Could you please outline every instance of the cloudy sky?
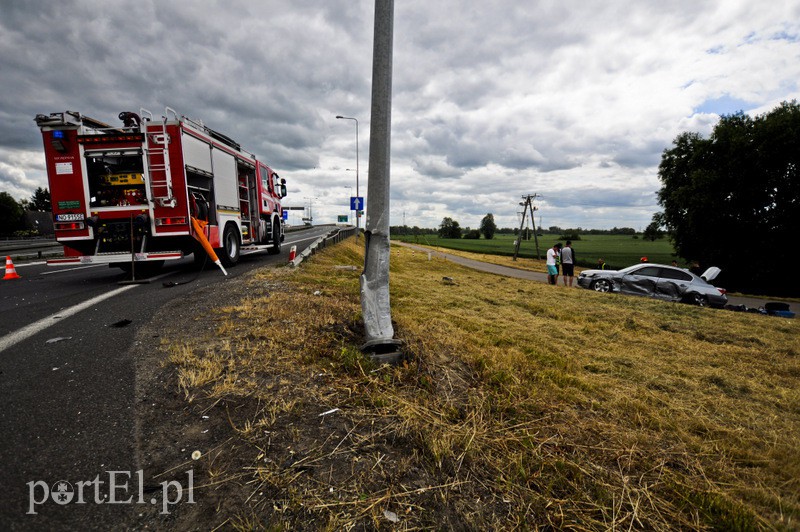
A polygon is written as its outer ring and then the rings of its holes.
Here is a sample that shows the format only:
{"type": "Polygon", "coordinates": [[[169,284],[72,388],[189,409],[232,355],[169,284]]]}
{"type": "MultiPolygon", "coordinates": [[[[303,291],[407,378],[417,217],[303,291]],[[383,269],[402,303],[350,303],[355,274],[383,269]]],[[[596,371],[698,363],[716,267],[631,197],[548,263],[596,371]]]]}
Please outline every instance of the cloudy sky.
{"type": "MultiPolygon", "coordinates": [[[[448,215],[464,226],[477,227],[485,213],[492,212],[500,226],[517,226],[520,196],[537,193],[537,225],[586,228],[645,227],[656,210],[657,168],[662,152],[682,130],[708,134],[722,113],[765,113],[783,100],[800,99],[800,0],[680,0],[642,1],[400,0],[395,3],[391,182],[392,223],[435,227],[448,215]]],[[[231,136],[268,163],[288,181],[287,205],[312,206],[315,222],[333,221],[347,210],[356,185],[355,122],[334,119],[341,114],[359,119],[359,184],[363,196],[367,190],[374,2],[370,0],[136,0],[63,0],[56,2],[0,1],[0,188],[21,200],[47,184],[40,135],[33,121],[35,114],[73,110],[116,125],[119,111],[147,108],[160,117],[166,105],[231,136]]]]}

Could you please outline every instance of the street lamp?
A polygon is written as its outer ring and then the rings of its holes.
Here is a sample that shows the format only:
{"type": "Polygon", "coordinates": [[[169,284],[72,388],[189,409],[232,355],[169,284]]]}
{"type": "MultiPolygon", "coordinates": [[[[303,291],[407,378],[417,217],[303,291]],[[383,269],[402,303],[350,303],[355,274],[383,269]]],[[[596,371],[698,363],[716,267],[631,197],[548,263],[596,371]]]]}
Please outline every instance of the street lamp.
{"type": "Polygon", "coordinates": [[[356,224],[357,230],[356,235],[358,238],[360,231],[360,219],[358,207],[359,207],[358,203],[360,195],[359,194],[359,161],[358,138],[358,119],[351,117],[346,117],[341,115],[337,115],[336,118],[337,119],[353,120],[355,122],[356,142],[356,203],[356,224]]]}
{"type": "MultiPolygon", "coordinates": [[[[346,185],[345,188],[348,188],[348,200],[349,202],[349,198],[352,197],[352,186],[346,185]]],[[[351,213],[352,213],[352,209],[348,211],[348,222],[349,224],[351,213]]]]}

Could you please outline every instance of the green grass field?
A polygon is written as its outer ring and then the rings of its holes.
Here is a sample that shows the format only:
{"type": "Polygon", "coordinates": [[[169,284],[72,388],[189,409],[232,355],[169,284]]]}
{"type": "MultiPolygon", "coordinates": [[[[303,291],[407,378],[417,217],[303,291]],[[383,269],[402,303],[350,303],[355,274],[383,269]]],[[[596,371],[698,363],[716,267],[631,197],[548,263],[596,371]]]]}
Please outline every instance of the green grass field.
{"type": "MultiPolygon", "coordinates": [[[[666,238],[652,242],[641,237],[635,239],[631,236],[621,235],[581,235],[581,240],[574,241],[573,245],[579,266],[592,267],[596,265],[598,258],[602,257],[609,268],[617,269],[638,263],[643,255],[651,262],[664,263],[669,264],[675,257],[674,250],[670,241],[666,238]]],[[[404,236],[392,235],[392,239],[408,242],[479,253],[502,255],[514,255],[514,235],[496,235],[492,240],[444,239],[434,235],[404,236]]],[[[536,258],[536,243],[532,239],[521,243],[519,256],[527,258],[536,258]]],[[[539,237],[539,250],[542,258],[544,258],[546,250],[558,241],[558,235],[545,235],[539,237]]],[[[684,267],[685,261],[678,259],[680,265],[684,267]]]]}

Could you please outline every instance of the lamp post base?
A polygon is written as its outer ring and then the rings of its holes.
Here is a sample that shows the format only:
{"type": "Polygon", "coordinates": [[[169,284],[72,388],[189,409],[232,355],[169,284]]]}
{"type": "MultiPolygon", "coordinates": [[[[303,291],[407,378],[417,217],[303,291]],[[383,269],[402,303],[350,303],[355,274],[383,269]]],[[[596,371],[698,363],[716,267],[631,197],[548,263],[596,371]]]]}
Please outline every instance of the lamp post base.
{"type": "Polygon", "coordinates": [[[361,346],[362,353],[368,354],[373,361],[380,365],[382,364],[397,365],[403,362],[408,357],[399,349],[403,342],[397,339],[381,339],[370,341],[361,346]]]}

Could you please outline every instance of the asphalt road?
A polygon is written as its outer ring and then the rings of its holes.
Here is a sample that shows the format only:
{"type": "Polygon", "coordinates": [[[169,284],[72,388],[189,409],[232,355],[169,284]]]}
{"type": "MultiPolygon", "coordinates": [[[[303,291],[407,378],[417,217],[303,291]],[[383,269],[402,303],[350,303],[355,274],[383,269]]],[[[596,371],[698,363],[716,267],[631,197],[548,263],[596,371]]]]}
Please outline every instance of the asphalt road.
{"type": "MultiPolygon", "coordinates": [[[[0,282],[0,434],[0,530],[98,530],[119,529],[118,523],[133,523],[142,506],[129,503],[109,504],[113,501],[151,501],[150,493],[143,497],[135,490],[139,486],[134,444],[134,361],[128,352],[140,327],[146,324],[156,310],[181,297],[215,283],[224,283],[256,268],[287,262],[290,245],[297,245],[298,253],[331,228],[326,226],[288,234],[281,255],[273,256],[262,253],[244,256],[226,277],[211,263],[201,273],[190,268],[191,258],[170,263],[148,284],[118,284],[126,277],[120,270],[106,266],[85,266],[50,268],[40,262],[14,264],[22,279],[0,282]],[[65,492],[51,495],[62,479],[69,483],[65,492]],[[58,504],[58,498],[73,497],[70,504],[58,504]],[[163,283],[189,282],[166,288],[163,283]],[[110,471],[122,472],[111,477],[110,471]]],[[[154,346],[161,340],[153,337],[154,346]]]]}

